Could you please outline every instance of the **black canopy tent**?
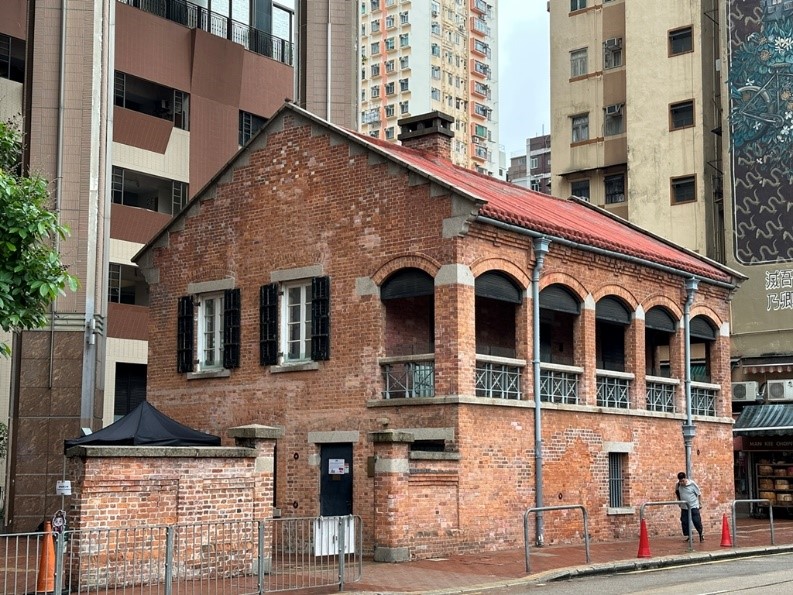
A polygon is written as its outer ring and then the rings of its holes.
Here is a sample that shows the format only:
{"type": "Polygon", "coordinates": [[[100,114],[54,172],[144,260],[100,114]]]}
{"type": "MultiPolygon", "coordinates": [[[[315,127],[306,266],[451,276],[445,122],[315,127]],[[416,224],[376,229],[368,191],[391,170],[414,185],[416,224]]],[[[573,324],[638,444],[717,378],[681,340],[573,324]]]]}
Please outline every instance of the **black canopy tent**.
{"type": "Polygon", "coordinates": [[[219,446],[221,441],[219,437],[192,429],[183,425],[162,413],[144,400],[132,411],[112,424],[96,432],[80,438],[64,441],[65,450],[74,446],[129,446],[133,445],[164,446],[219,446]]]}

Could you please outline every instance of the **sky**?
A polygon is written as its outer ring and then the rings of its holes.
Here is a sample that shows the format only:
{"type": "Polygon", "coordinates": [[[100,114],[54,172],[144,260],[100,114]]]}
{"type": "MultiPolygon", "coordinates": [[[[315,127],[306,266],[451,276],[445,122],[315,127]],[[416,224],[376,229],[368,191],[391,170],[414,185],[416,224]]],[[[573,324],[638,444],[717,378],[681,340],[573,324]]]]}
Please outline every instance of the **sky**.
{"type": "Polygon", "coordinates": [[[499,142],[504,148],[507,158],[516,153],[525,154],[526,138],[550,132],[549,15],[546,8],[546,0],[497,0],[498,12],[498,34],[499,142]]]}

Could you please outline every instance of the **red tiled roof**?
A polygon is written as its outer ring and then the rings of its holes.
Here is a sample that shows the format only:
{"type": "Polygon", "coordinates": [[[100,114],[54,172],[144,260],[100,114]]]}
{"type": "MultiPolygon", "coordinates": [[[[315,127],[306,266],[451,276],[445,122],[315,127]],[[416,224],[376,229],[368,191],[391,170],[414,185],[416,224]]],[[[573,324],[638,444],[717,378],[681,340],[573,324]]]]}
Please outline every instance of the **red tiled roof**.
{"type": "Polygon", "coordinates": [[[735,275],[726,268],[651,234],[596,207],[569,200],[552,197],[457,166],[449,161],[427,153],[357,133],[352,133],[364,142],[373,145],[378,149],[464,194],[485,202],[478,213],[482,216],[529,230],[648,261],[716,281],[733,283],[735,275]]]}

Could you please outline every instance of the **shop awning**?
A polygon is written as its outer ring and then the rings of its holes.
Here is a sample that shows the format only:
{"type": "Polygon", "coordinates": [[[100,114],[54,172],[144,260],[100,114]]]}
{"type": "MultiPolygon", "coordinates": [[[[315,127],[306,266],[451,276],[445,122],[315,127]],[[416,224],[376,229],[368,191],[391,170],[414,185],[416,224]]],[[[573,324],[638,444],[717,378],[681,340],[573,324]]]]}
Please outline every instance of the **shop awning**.
{"type": "Polygon", "coordinates": [[[743,409],[736,421],[733,430],[734,435],[757,436],[778,436],[793,435],[793,404],[764,404],[747,406],[743,409]]]}

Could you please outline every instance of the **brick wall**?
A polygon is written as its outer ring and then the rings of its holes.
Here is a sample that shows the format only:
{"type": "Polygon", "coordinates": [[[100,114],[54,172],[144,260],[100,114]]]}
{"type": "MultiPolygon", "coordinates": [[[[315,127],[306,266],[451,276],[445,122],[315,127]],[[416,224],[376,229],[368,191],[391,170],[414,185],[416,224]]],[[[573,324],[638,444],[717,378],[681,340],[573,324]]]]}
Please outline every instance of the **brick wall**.
{"type": "MultiPolygon", "coordinates": [[[[522,541],[522,513],[535,504],[535,440],[532,367],[524,368],[522,401],[492,401],[475,397],[476,309],[472,278],[489,270],[503,271],[529,296],[515,311],[515,355],[530,362],[533,356],[530,279],[533,266],[532,238],[472,221],[461,227],[454,217],[476,209],[444,189],[287,111],[250,148],[158,243],[141,263],[151,282],[149,401],[182,423],[219,435],[229,426],[258,423],[285,428],[276,457],[276,505],[286,515],[309,516],[319,514],[319,445],[306,439],[314,432],[353,432],[353,512],[363,517],[364,549],[426,557],[464,551],[518,546],[522,541]],[[311,369],[277,370],[258,365],[259,286],[270,282],[270,272],[318,265],[331,280],[331,357],[311,369]],[[381,285],[394,270],[416,266],[436,279],[434,301],[435,399],[383,401],[380,359],[405,338],[387,330],[397,321],[369,287],[381,285]],[[232,277],[242,296],[242,364],[225,378],[192,379],[176,372],[176,303],[191,283],[232,277]],[[445,446],[460,456],[453,463],[410,460],[409,469],[387,478],[367,473],[367,464],[379,447],[368,438],[374,431],[451,428],[455,436],[445,446]]],[[[661,304],[680,319],[685,298],[684,277],[552,243],[542,272],[541,287],[563,282],[584,304],[574,327],[573,363],[582,367],[579,405],[543,405],[544,505],[585,504],[590,512],[592,537],[606,539],[638,533],[638,508],[644,501],[670,499],[676,472],[684,467],[681,427],[682,382],[677,391],[678,413],[653,413],[643,410],[643,322],[637,314],[626,332],[627,368],[637,375],[631,389],[631,411],[608,411],[596,407],[595,301],[605,296],[618,296],[635,314],[661,304]],[[609,442],[627,450],[627,513],[608,514],[607,474],[609,442]]],[[[714,382],[721,385],[716,418],[698,418],[692,467],[706,497],[705,522],[712,534],[732,492],[728,336],[719,336],[713,348],[714,382]]],[[[718,328],[729,322],[728,290],[701,283],[691,313],[707,315],[718,328]]],[[[576,540],[582,534],[575,513],[548,516],[547,541],[576,540]]],[[[668,510],[650,523],[650,531],[677,531],[677,511],[668,510]]],[[[683,353],[680,332],[672,342],[672,370],[681,378],[683,353]]],[[[481,336],[505,332],[501,321],[481,336]]],[[[397,456],[409,457],[407,444],[397,456]]]]}

